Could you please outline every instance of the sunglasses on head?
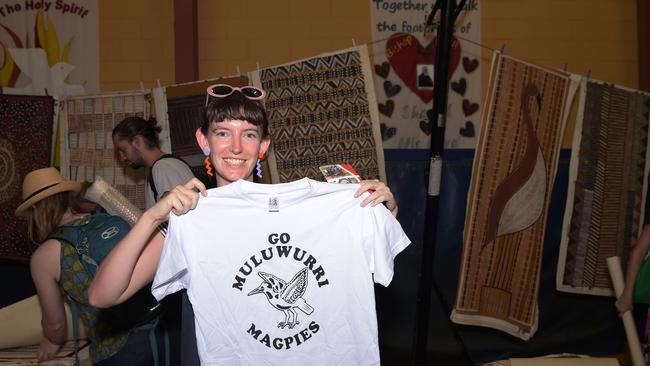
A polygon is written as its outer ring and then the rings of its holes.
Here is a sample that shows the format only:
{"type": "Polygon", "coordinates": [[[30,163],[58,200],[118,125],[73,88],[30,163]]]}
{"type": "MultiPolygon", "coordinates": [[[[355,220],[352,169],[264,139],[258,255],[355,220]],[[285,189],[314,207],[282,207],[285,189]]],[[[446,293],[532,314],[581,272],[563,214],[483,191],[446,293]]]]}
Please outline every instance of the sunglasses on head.
{"type": "Polygon", "coordinates": [[[260,100],[264,99],[266,95],[265,91],[259,88],[251,86],[235,87],[225,84],[215,84],[207,87],[206,103],[206,107],[210,96],[218,98],[224,98],[230,95],[236,91],[238,91],[245,97],[251,100],[260,100]]]}

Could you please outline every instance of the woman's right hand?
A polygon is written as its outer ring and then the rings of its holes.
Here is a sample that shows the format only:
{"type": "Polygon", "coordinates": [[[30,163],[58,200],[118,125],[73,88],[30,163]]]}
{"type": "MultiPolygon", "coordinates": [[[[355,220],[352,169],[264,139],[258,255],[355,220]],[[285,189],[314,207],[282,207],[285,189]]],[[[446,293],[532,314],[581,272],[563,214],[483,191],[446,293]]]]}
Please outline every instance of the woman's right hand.
{"type": "Polygon", "coordinates": [[[205,185],[201,181],[196,178],[193,178],[184,185],[178,185],[168,192],[153,206],[148,211],[151,216],[152,214],[153,219],[159,222],[167,221],[170,212],[180,215],[184,214],[193,209],[198,205],[199,193],[204,196],[207,196],[205,185]]]}
{"type": "Polygon", "coordinates": [[[622,316],[625,312],[630,311],[631,311],[633,307],[632,302],[631,295],[627,295],[624,293],[620,298],[619,297],[615,303],[616,307],[620,316],[622,316]]]}

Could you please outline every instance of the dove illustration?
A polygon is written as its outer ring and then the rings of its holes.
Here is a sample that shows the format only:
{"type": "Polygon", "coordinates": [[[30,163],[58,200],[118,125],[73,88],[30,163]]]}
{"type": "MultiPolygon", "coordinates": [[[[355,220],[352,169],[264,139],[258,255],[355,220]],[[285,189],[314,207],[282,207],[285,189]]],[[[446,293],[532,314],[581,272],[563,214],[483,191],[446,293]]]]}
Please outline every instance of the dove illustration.
{"type": "Polygon", "coordinates": [[[84,94],[85,91],[82,85],[65,83],[66,77],[74,70],[74,66],[66,62],[58,62],[50,67],[47,62],[47,57],[45,51],[41,48],[10,48],[9,51],[15,62],[23,74],[30,78],[31,84],[19,88],[7,87],[3,87],[3,93],[10,94],[49,95],[63,97],[63,96],[84,94]]]}

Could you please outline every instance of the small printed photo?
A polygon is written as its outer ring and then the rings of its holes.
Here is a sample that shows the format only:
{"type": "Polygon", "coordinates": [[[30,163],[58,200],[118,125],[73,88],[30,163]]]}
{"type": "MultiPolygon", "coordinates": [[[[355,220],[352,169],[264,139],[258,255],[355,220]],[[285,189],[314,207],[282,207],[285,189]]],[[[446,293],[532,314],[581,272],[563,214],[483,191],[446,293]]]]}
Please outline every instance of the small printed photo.
{"type": "Polygon", "coordinates": [[[337,183],[342,184],[349,184],[360,183],[359,179],[358,178],[353,176],[354,177],[342,178],[338,179],[337,183]]]}
{"type": "Polygon", "coordinates": [[[327,182],[334,183],[360,183],[360,178],[355,174],[339,164],[334,164],[332,165],[327,165],[319,167],[327,182]]]}
{"type": "Polygon", "coordinates": [[[433,73],[434,69],[433,64],[416,64],[417,80],[417,89],[422,90],[433,90],[434,84],[433,77],[433,73]]]}

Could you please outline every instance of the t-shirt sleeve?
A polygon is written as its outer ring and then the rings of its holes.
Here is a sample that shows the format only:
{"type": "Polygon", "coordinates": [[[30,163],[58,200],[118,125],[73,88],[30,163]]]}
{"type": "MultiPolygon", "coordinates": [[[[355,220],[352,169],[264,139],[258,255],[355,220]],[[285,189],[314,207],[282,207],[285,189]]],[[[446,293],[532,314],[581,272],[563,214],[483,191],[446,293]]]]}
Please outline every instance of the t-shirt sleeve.
{"type": "Polygon", "coordinates": [[[395,257],[411,243],[410,239],[405,234],[400,224],[383,205],[378,205],[369,209],[364,208],[368,213],[367,221],[369,225],[365,225],[365,237],[368,242],[365,248],[370,248],[371,252],[369,265],[374,277],[375,282],[384,286],[388,286],[393,278],[395,257]]]}
{"type": "Polygon", "coordinates": [[[184,184],[194,177],[191,171],[183,162],[173,158],[168,158],[157,161],[152,170],[152,176],[158,195],[158,200],[167,192],[173,189],[175,186],[184,184]]]}
{"type": "Polygon", "coordinates": [[[155,298],[160,300],[166,296],[188,287],[190,278],[187,263],[187,257],[182,244],[182,223],[176,215],[171,214],[168,227],[168,231],[152,286],[152,293],[155,298]]]}

